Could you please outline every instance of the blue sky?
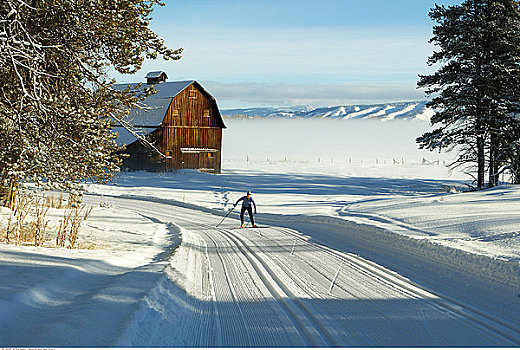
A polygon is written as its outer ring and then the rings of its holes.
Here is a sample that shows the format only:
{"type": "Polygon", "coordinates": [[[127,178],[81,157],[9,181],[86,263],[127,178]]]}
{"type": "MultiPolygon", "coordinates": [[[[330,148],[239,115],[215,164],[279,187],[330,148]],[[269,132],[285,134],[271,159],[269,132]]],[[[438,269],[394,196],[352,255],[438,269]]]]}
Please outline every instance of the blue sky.
{"type": "MultiPolygon", "coordinates": [[[[428,12],[436,0],[324,0],[318,1],[298,0],[264,0],[260,1],[208,0],[166,1],[166,6],[156,8],[150,25],[165,41],[170,48],[185,48],[182,60],[173,62],[160,59],[146,62],[140,72],[133,76],[115,75],[119,82],[142,81],[148,70],[164,70],[171,80],[197,79],[216,98],[221,108],[264,106],[365,104],[422,99],[425,93],[415,88],[418,75],[433,71],[425,63],[433,48],[428,42],[433,24],[428,17],[428,12]]],[[[441,4],[459,3],[453,0],[436,1],[441,4]]]]}

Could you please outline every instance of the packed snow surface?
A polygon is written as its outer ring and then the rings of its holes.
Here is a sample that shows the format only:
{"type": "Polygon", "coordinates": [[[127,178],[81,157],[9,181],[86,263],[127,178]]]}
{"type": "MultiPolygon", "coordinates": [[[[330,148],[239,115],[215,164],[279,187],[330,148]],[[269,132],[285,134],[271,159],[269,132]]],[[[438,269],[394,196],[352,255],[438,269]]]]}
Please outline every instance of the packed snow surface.
{"type": "Polygon", "coordinates": [[[450,157],[417,150],[413,139],[429,126],[419,120],[376,122],[369,120],[229,120],[224,135],[223,172],[219,176],[186,170],[163,174],[121,173],[110,186],[89,185],[84,201],[95,209],[82,227],[82,236],[101,245],[102,249],[80,249],[72,250],[0,245],[0,346],[136,346],[188,347],[359,346],[520,346],[520,301],[519,186],[504,185],[481,192],[464,192],[468,178],[443,166],[450,157]],[[240,223],[234,202],[250,189],[259,211],[255,218],[260,228],[238,229],[240,223]]]}

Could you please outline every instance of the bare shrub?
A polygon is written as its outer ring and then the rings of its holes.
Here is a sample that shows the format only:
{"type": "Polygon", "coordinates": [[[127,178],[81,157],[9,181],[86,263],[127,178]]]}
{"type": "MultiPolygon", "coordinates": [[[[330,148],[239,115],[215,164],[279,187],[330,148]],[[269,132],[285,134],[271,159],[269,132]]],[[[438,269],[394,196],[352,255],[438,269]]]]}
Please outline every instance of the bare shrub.
{"type": "Polygon", "coordinates": [[[58,229],[56,240],[56,246],[59,247],[64,247],[66,241],[67,233],[69,230],[69,223],[71,220],[72,211],[65,211],[64,215],[64,219],[62,220],[58,229]]]}
{"type": "Polygon", "coordinates": [[[48,210],[44,201],[32,198],[27,192],[22,191],[18,191],[12,201],[12,205],[13,213],[9,216],[5,233],[5,242],[19,245],[23,243],[31,242],[36,246],[41,246],[45,241],[46,232],[49,222],[46,218],[48,210]],[[34,220],[29,222],[28,218],[34,208],[34,220]]]}
{"type": "Polygon", "coordinates": [[[66,247],[72,249],[76,247],[79,231],[82,222],[87,219],[90,214],[92,210],[92,207],[87,207],[83,205],[79,206],[79,205],[69,209],[65,211],[63,220],[61,222],[57,233],[56,242],[56,246],[61,247],[66,247]]]}
{"type": "Polygon", "coordinates": [[[67,208],[69,209],[72,208],[80,207],[82,202],[82,195],[80,194],[73,193],[69,193],[68,200],[66,207],[67,208]]]}
{"type": "Polygon", "coordinates": [[[14,243],[18,245],[23,241],[25,241],[29,235],[28,229],[27,228],[26,219],[30,211],[31,200],[27,193],[19,191],[15,196],[12,201],[12,207],[13,213],[9,219],[7,231],[6,241],[9,243],[14,243]]]}
{"type": "Polygon", "coordinates": [[[82,222],[86,220],[91,213],[93,208],[81,204],[82,195],[76,194],[70,194],[67,202],[64,200],[62,192],[59,196],[52,195],[35,198],[30,196],[28,192],[22,191],[18,191],[12,201],[12,211],[7,220],[7,226],[0,239],[8,243],[19,245],[25,243],[31,243],[35,246],[44,246],[48,239],[53,239],[49,237],[49,226],[50,220],[47,219],[49,208],[64,209],[63,218],[60,222],[56,232],[55,247],[77,248],[79,230],[82,222]]]}
{"type": "Polygon", "coordinates": [[[61,209],[64,207],[64,202],[63,193],[61,192],[58,198],[53,195],[45,196],[45,206],[50,208],[61,209]]]}
{"type": "Polygon", "coordinates": [[[40,205],[40,200],[35,201],[35,219],[32,224],[31,230],[31,234],[34,238],[34,246],[41,246],[44,244],[46,231],[49,222],[46,218],[47,213],[50,208],[42,201],[40,205]]]}

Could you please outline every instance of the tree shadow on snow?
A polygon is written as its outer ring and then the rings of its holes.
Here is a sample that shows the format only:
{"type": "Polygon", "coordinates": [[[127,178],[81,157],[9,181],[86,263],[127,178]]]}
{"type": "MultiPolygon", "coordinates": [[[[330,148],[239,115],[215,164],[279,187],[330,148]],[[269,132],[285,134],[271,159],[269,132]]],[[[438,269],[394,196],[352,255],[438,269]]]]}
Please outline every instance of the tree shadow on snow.
{"type": "Polygon", "coordinates": [[[115,181],[119,186],[126,187],[142,186],[194,190],[204,190],[221,192],[230,191],[244,191],[251,190],[255,193],[266,194],[292,194],[315,195],[410,195],[440,193],[444,185],[463,185],[461,181],[445,180],[407,179],[372,177],[358,177],[327,175],[274,173],[256,172],[252,171],[246,174],[226,173],[219,175],[206,174],[193,171],[179,171],[160,175],[148,173],[124,173],[115,181]]]}
{"type": "Polygon", "coordinates": [[[70,347],[87,346],[104,347],[113,345],[126,320],[131,316],[144,296],[161,276],[160,270],[145,266],[134,269],[118,267],[99,260],[59,257],[29,252],[2,251],[0,263],[0,314],[0,342],[1,346],[20,347],[52,347],[63,346],[70,347]]]}

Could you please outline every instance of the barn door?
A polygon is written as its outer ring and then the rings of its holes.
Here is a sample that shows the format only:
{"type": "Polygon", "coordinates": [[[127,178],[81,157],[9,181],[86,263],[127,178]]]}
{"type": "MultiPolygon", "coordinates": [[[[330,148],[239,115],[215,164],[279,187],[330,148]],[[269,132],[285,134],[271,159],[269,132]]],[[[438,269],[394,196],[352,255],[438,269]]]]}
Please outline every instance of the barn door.
{"type": "Polygon", "coordinates": [[[198,153],[182,153],[181,160],[181,168],[184,169],[198,169],[199,167],[200,158],[200,154],[198,153]]]}

